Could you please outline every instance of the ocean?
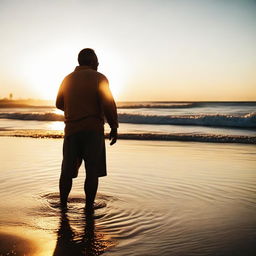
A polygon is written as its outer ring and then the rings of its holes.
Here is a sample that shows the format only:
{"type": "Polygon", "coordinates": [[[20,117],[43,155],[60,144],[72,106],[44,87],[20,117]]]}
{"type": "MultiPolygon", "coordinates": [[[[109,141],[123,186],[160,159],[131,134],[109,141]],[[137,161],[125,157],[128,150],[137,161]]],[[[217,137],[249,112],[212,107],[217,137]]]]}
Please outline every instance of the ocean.
{"type": "MultiPolygon", "coordinates": [[[[108,175],[100,179],[94,218],[88,218],[84,210],[85,198],[83,188],[85,176],[85,166],[80,167],[78,178],[74,179],[66,213],[60,210],[58,186],[62,158],[63,114],[52,107],[0,108],[0,174],[0,255],[37,256],[156,256],[256,256],[256,141],[255,103],[232,103],[198,102],[192,103],[154,102],[134,102],[132,103],[117,103],[120,123],[118,142],[111,147],[106,139],[108,175]]],[[[110,130],[106,124],[106,134],[110,130]]]]}
{"type": "MultiPolygon", "coordinates": [[[[180,103],[176,102],[120,102],[118,105],[118,112],[120,125],[119,134],[119,139],[142,140],[167,140],[190,141],[213,142],[256,143],[256,102],[184,102],[180,103]]],[[[53,107],[34,107],[30,108],[0,108],[0,115],[1,124],[0,129],[0,134],[5,135],[49,137],[61,136],[64,127],[63,122],[63,116],[62,112],[53,107]]],[[[109,131],[107,124],[105,132],[109,131]]]]}

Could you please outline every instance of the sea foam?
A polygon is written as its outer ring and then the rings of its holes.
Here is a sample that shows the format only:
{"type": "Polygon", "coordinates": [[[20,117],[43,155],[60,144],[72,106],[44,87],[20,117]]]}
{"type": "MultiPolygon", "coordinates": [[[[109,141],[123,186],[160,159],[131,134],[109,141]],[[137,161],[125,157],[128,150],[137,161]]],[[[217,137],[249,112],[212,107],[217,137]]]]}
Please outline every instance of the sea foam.
{"type": "MultiPolygon", "coordinates": [[[[163,125],[185,125],[208,126],[222,127],[237,128],[256,128],[256,112],[247,114],[241,115],[213,114],[205,114],[183,115],[157,115],[135,114],[119,113],[118,118],[120,123],[144,124],[163,125]]],[[[64,121],[64,116],[50,112],[42,113],[34,113],[11,112],[7,113],[0,113],[0,119],[30,120],[43,121],[64,121]]]]}

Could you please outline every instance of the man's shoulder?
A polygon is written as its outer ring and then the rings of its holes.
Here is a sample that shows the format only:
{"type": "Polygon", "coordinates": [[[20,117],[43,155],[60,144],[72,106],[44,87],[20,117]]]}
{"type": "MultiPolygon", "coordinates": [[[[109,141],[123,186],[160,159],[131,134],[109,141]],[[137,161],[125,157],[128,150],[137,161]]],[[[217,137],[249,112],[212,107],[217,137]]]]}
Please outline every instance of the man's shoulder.
{"type": "MultiPolygon", "coordinates": [[[[97,78],[98,76],[99,81],[100,81],[104,82],[103,81],[108,83],[108,80],[106,76],[102,73],[92,69],[85,69],[87,70],[83,70],[82,73],[84,72],[88,72],[96,76],[97,78]]],[[[78,72],[75,70],[64,77],[63,82],[65,81],[69,81],[73,79],[72,78],[77,76],[78,72]]]]}
{"type": "Polygon", "coordinates": [[[103,74],[97,71],[96,70],[98,77],[99,77],[101,81],[105,81],[108,82],[108,81],[107,77],[103,74]]]}
{"type": "Polygon", "coordinates": [[[64,77],[63,81],[70,79],[74,74],[74,71],[70,73],[64,77]]]}
{"type": "MultiPolygon", "coordinates": [[[[87,69],[83,72],[88,72],[96,76],[96,78],[97,76],[99,81],[103,81],[108,82],[108,80],[106,76],[102,73],[92,69],[87,69]]],[[[72,76],[72,72],[70,75],[72,76]]]]}

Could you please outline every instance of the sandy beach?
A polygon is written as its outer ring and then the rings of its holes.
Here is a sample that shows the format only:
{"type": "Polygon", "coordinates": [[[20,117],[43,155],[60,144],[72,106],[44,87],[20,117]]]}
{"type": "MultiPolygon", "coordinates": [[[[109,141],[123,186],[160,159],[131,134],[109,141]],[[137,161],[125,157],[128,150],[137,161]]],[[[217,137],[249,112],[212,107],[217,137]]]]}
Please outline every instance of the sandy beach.
{"type": "Polygon", "coordinates": [[[44,139],[0,137],[1,153],[1,192],[1,211],[0,215],[1,231],[0,255],[7,255],[120,255],[225,255],[255,255],[256,249],[254,241],[256,234],[256,195],[255,191],[256,179],[255,167],[256,162],[255,145],[206,143],[165,141],[139,141],[119,140],[117,145],[113,147],[107,146],[108,160],[108,176],[101,181],[96,202],[95,220],[87,220],[84,211],[84,203],[83,184],[85,176],[83,166],[80,170],[79,177],[75,179],[67,213],[61,213],[58,206],[58,178],[60,169],[62,145],[62,139],[44,139]]]}

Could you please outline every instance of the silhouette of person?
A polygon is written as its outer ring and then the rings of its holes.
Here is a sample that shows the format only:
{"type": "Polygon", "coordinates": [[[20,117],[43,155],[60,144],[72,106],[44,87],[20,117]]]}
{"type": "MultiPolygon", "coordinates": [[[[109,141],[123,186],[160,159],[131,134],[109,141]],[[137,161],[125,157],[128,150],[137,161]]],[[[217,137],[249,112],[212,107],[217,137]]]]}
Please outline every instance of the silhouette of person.
{"type": "Polygon", "coordinates": [[[117,142],[117,134],[118,122],[116,105],[109,87],[108,79],[102,74],[97,71],[98,63],[98,59],[93,49],[85,48],[78,55],[78,65],[73,72],[66,76],[60,86],[56,100],[56,107],[64,111],[65,123],[65,131],[63,146],[63,156],[60,179],[59,181],[60,201],[62,207],[66,207],[69,193],[72,187],[72,179],[77,177],[79,168],[84,159],[86,173],[86,177],[84,185],[84,189],[86,196],[86,209],[93,212],[93,206],[98,187],[98,177],[107,176],[106,163],[105,143],[104,136],[104,119],[105,117],[111,129],[109,136],[111,146],[117,142]]]}
{"type": "Polygon", "coordinates": [[[95,230],[95,226],[94,219],[93,215],[85,215],[82,222],[81,221],[82,227],[81,231],[79,228],[75,233],[70,224],[70,221],[65,210],[61,212],[60,225],[57,234],[57,241],[53,255],[54,256],[95,256],[104,253],[107,248],[112,245],[111,241],[106,240],[103,234],[98,234],[95,230]]]}

